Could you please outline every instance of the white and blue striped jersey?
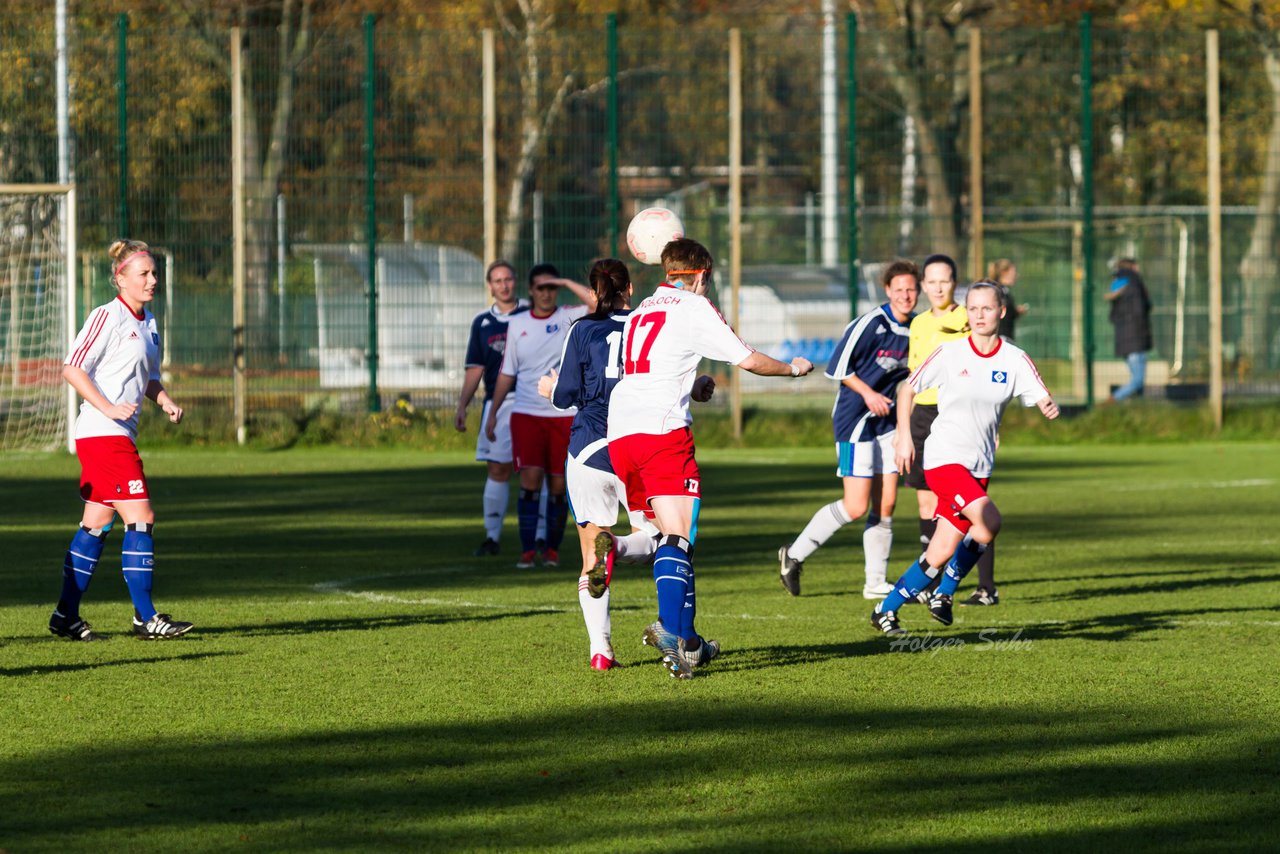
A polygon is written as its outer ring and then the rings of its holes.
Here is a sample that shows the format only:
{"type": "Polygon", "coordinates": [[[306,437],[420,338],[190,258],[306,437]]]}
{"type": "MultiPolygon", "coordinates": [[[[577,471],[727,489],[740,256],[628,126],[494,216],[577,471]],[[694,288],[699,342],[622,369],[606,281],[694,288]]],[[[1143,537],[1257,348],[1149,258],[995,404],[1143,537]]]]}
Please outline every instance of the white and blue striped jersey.
{"type": "MultiPolygon", "coordinates": [[[[854,374],[874,390],[893,399],[897,384],[908,376],[909,320],[900,324],[894,317],[889,304],[885,304],[849,323],[827,367],[825,376],[840,381],[854,374]]],[[[893,411],[882,417],[872,415],[862,396],[841,382],[832,414],[834,438],[838,442],[855,442],[868,441],[894,430],[897,418],[893,411]]]]}
{"type": "Polygon", "coordinates": [[[622,336],[626,319],[632,310],[628,309],[613,312],[603,319],[583,318],[573,323],[565,339],[561,355],[560,370],[552,392],[552,403],[559,409],[578,408],[571,430],[568,452],[571,457],[592,468],[612,472],[606,440],[610,394],[623,375],[622,336]]]}

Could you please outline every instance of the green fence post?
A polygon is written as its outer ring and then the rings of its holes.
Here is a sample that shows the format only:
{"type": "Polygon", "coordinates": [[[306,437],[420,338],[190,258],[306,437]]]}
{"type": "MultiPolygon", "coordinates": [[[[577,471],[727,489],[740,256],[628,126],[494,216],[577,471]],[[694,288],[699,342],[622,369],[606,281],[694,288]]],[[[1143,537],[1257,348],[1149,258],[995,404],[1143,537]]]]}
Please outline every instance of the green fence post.
{"type": "Polygon", "coordinates": [[[128,153],[127,130],[127,48],[128,14],[120,13],[117,17],[117,128],[119,212],[119,237],[128,239],[130,232],[128,201],[128,153]]]}
{"type": "Polygon", "coordinates": [[[609,81],[607,109],[608,113],[609,202],[608,221],[609,251],[611,255],[618,252],[620,198],[619,197],[618,170],[618,62],[617,17],[615,13],[609,13],[606,18],[607,34],[608,77],[609,81]]]}
{"type": "Polygon", "coordinates": [[[856,65],[857,19],[855,13],[847,13],[846,18],[847,49],[846,68],[848,164],[847,168],[848,224],[849,256],[848,263],[848,286],[851,318],[857,317],[860,274],[858,219],[858,206],[856,188],[857,167],[856,120],[857,86],[856,65]]]}
{"type": "Polygon", "coordinates": [[[1083,211],[1082,234],[1083,268],[1083,345],[1085,361],[1086,395],[1086,407],[1092,407],[1095,399],[1094,376],[1093,272],[1095,252],[1094,217],[1094,174],[1092,76],[1092,22],[1091,13],[1086,12],[1081,20],[1082,142],[1083,177],[1082,198],[1083,211]]]}
{"type": "Polygon", "coordinates": [[[378,388],[378,299],[376,275],[377,266],[375,128],[375,81],[374,16],[367,13],[364,17],[366,64],[364,87],[365,93],[366,217],[366,243],[368,290],[368,364],[369,374],[368,407],[371,413],[380,412],[380,400],[378,388]]]}

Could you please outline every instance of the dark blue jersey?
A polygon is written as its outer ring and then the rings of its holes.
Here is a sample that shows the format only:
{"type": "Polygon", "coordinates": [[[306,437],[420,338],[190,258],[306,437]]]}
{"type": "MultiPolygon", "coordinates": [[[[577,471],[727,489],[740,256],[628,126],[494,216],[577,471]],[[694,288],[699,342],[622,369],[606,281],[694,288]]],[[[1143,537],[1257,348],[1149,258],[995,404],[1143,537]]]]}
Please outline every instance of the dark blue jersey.
{"type": "Polygon", "coordinates": [[[472,323],[464,367],[483,367],[484,398],[488,402],[494,395],[497,376],[503,362],[509,319],[515,315],[528,310],[528,305],[522,300],[511,313],[501,313],[495,304],[477,314],[472,323]]]}
{"type": "MultiPolygon", "coordinates": [[[[874,390],[894,399],[897,384],[908,376],[909,317],[907,323],[898,323],[887,303],[858,318],[847,326],[826,370],[826,376],[841,381],[854,374],[874,390]]],[[[892,410],[887,416],[877,417],[870,412],[863,397],[842,382],[832,412],[833,430],[836,442],[852,442],[867,441],[893,430],[896,425],[896,415],[892,410]]]]}
{"type": "Polygon", "coordinates": [[[552,395],[552,402],[559,409],[579,407],[570,432],[569,455],[593,468],[612,472],[606,439],[610,395],[622,376],[622,335],[624,323],[631,309],[612,312],[607,318],[596,320],[584,318],[577,321],[570,327],[562,351],[560,371],[552,395]],[[588,456],[584,459],[580,456],[585,450],[588,456]]]}

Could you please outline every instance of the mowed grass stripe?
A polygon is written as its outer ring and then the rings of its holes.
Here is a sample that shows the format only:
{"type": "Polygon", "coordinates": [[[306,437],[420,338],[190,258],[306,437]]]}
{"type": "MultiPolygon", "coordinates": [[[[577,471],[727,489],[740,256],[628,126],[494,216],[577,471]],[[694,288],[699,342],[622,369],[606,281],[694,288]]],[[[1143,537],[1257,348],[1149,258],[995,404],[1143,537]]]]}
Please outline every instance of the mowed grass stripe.
{"type": "MultiPolygon", "coordinates": [[[[0,848],[11,851],[120,850],[163,842],[198,852],[247,845],[282,851],[410,849],[701,850],[893,850],[1267,849],[1279,816],[1280,692],[1264,674],[1276,651],[1280,580],[1272,521],[1280,509],[1274,444],[1003,448],[992,491],[1007,518],[996,558],[1001,606],[956,609],[957,623],[945,629],[911,606],[902,615],[920,643],[895,651],[869,628],[861,587],[860,525],[849,526],[806,564],[803,596],[790,598],[777,582],[776,549],[839,491],[829,450],[702,453],[705,496],[697,554],[700,630],[722,641],[725,655],[690,684],[667,679],[638,637],[655,610],[649,569],[621,566],[612,591],[614,641],[623,669],[591,673],[576,598],[574,543],[566,543],[560,569],[517,570],[513,515],[498,559],[474,559],[483,469],[463,453],[307,450],[278,453],[172,449],[145,455],[157,498],[157,601],[199,628],[182,641],[149,644],[126,637],[129,611],[114,533],[83,612],[113,640],[85,646],[52,639],[43,627],[58,589],[61,555],[76,519],[75,462],[63,457],[6,459],[0,483],[18,511],[5,518],[0,615],[0,702],[7,711],[0,794],[0,848]]],[[[894,571],[918,555],[912,492],[903,490],[895,517],[894,571]]]]}

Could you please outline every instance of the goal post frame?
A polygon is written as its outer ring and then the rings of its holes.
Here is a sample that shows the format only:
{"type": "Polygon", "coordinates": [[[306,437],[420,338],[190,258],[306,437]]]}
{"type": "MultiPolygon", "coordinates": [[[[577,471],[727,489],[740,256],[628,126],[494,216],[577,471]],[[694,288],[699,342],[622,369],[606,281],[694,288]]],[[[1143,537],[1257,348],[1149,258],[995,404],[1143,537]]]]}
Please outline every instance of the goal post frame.
{"type": "MultiPolygon", "coordinates": [[[[63,352],[69,352],[78,332],[76,309],[77,236],[76,193],[75,184],[39,183],[5,184],[0,182],[0,195],[62,195],[60,204],[66,257],[65,262],[63,352]]],[[[76,391],[68,383],[66,389],[65,432],[66,446],[69,453],[75,453],[74,429],[78,400],[76,391]]]]}

